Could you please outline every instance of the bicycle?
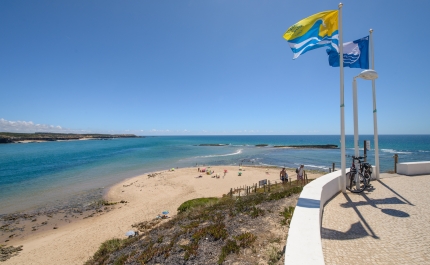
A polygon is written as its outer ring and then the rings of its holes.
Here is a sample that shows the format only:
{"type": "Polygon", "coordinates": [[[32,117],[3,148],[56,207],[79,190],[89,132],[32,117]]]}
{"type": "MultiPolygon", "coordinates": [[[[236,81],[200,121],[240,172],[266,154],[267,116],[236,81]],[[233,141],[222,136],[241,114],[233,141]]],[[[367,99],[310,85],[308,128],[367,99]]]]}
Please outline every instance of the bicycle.
{"type": "Polygon", "coordinates": [[[347,182],[346,188],[350,191],[354,193],[360,193],[367,187],[371,187],[370,183],[372,171],[372,167],[369,163],[363,162],[360,160],[366,157],[358,157],[352,156],[352,164],[350,170],[350,172],[346,174],[346,178],[347,182]],[[354,161],[358,161],[359,167],[358,171],[355,165],[354,161]]]}

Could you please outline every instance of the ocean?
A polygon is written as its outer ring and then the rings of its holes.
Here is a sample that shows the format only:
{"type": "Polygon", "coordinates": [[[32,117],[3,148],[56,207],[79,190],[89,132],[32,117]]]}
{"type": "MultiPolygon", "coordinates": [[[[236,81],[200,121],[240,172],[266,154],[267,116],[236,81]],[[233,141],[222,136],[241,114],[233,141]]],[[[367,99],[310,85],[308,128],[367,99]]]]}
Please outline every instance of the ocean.
{"type": "MultiPolygon", "coordinates": [[[[274,148],[275,145],[317,145],[334,144],[340,146],[340,135],[285,135],[281,136],[168,136],[106,140],[65,141],[19,144],[0,144],[0,215],[33,210],[42,208],[67,206],[101,198],[108,187],[124,179],[151,172],[180,167],[192,167],[198,165],[251,165],[296,167],[300,164],[304,164],[306,169],[326,171],[335,163],[336,167],[340,168],[340,149],[292,149],[274,148]],[[201,144],[222,144],[222,146],[198,146],[201,144]],[[268,144],[264,147],[257,147],[256,144],[268,144]]],[[[394,154],[399,154],[399,162],[430,161],[430,135],[379,135],[379,141],[381,173],[394,169],[394,154]]],[[[371,140],[371,149],[368,153],[368,161],[374,165],[373,135],[360,135],[360,153],[363,154],[363,140],[371,140]]],[[[346,138],[346,156],[354,155],[353,136],[349,134],[346,138]]],[[[351,163],[348,156],[347,168],[351,163]]]]}

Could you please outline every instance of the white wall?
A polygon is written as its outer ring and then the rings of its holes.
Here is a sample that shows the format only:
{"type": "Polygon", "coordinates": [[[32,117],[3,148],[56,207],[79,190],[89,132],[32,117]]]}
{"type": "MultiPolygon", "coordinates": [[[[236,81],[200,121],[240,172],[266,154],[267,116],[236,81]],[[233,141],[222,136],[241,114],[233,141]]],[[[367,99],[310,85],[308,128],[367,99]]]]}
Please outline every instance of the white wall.
{"type": "Polygon", "coordinates": [[[411,176],[414,175],[421,175],[430,174],[430,161],[424,161],[420,162],[413,162],[397,163],[397,173],[399,174],[411,176]]]}
{"type": "Polygon", "coordinates": [[[324,204],[331,198],[341,190],[340,181],[341,169],[318,178],[305,186],[298,200],[290,226],[288,234],[285,255],[285,264],[292,265],[298,264],[302,265],[325,264],[322,250],[321,237],[321,223],[324,204]]]}

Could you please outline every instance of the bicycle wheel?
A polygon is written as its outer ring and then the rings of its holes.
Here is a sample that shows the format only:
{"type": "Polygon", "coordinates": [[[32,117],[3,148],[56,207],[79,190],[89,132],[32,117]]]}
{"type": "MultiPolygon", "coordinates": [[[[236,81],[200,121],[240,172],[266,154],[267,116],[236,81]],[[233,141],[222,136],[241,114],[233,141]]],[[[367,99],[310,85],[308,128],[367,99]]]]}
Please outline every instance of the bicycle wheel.
{"type": "Polygon", "coordinates": [[[366,187],[371,186],[370,182],[371,178],[371,174],[370,174],[367,172],[365,172],[364,176],[366,183],[365,182],[366,186],[365,184],[366,187]]]}
{"type": "Polygon", "coordinates": [[[346,174],[346,189],[349,190],[350,190],[351,182],[351,173],[349,172],[347,173],[346,174]]]}
{"type": "Polygon", "coordinates": [[[367,182],[363,175],[360,173],[358,172],[354,174],[347,174],[347,177],[349,177],[349,179],[347,179],[348,183],[347,188],[348,190],[354,193],[359,193],[363,191],[366,187],[367,186],[367,182]]]}

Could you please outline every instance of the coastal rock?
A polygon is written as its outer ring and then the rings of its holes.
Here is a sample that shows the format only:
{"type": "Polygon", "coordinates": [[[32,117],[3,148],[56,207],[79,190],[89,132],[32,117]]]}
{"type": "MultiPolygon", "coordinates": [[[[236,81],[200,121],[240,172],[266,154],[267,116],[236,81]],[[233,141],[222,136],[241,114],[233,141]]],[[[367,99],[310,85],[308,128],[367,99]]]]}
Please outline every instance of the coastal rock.
{"type": "Polygon", "coordinates": [[[323,149],[337,149],[338,147],[338,145],[331,144],[327,144],[325,145],[277,145],[273,147],[278,148],[286,148],[284,147],[293,148],[306,148],[323,149]]]}
{"type": "Polygon", "coordinates": [[[197,146],[226,146],[229,144],[200,144],[197,146]]]}
{"type": "Polygon", "coordinates": [[[17,247],[10,246],[8,247],[1,245],[0,246],[0,262],[5,261],[10,258],[18,254],[19,251],[22,251],[23,246],[22,245],[17,247]]]}
{"type": "Polygon", "coordinates": [[[0,143],[12,143],[13,142],[11,138],[1,137],[0,138],[0,143]]]}

